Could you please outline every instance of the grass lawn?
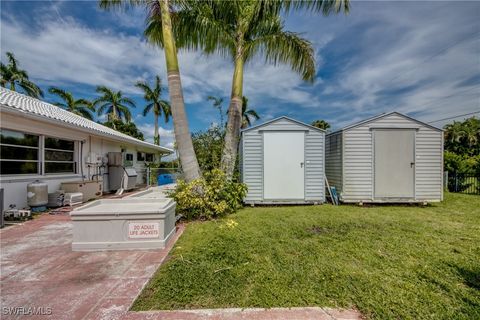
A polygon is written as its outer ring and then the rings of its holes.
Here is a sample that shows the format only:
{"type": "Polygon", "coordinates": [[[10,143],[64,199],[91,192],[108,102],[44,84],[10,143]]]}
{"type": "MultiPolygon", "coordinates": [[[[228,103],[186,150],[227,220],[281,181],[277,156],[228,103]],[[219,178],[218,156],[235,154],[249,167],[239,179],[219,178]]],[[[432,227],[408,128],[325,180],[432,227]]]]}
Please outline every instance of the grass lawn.
{"type": "Polygon", "coordinates": [[[319,206],[265,207],[246,208],[234,215],[215,221],[190,223],[172,251],[170,258],[157,272],[133,306],[133,310],[245,307],[291,307],[310,306],[355,307],[369,318],[480,319],[480,196],[446,194],[444,203],[425,207],[409,206],[378,206],[368,207],[323,205],[319,206]]]}

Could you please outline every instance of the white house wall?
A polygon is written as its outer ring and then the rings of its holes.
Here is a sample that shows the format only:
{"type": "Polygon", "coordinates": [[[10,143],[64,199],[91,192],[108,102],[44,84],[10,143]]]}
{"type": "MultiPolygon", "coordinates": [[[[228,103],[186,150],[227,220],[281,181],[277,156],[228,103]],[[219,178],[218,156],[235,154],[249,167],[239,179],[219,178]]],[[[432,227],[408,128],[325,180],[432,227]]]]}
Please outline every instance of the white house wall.
{"type": "MultiPolygon", "coordinates": [[[[127,152],[132,153],[134,158],[133,166],[139,171],[138,174],[137,183],[145,183],[145,166],[143,161],[137,161],[137,151],[155,153],[147,148],[105,139],[95,136],[91,136],[86,133],[73,129],[60,126],[56,126],[50,123],[45,123],[4,113],[2,113],[1,122],[1,127],[7,129],[77,141],[75,155],[77,163],[83,165],[83,172],[85,179],[90,179],[95,172],[94,167],[89,167],[84,163],[90,151],[106,158],[108,152],[120,152],[123,147],[127,152]],[[83,150],[83,159],[80,159],[80,141],[84,141],[83,150]]],[[[82,179],[79,168],[77,174],[41,175],[30,175],[0,176],[0,182],[1,188],[4,188],[4,206],[7,210],[11,204],[19,208],[27,207],[26,191],[28,183],[38,179],[47,183],[49,193],[59,189],[62,182],[73,181],[78,181],[82,179]]],[[[108,181],[108,176],[104,175],[104,190],[109,192],[108,181]]],[[[159,159],[157,153],[154,158],[159,159]]]]}

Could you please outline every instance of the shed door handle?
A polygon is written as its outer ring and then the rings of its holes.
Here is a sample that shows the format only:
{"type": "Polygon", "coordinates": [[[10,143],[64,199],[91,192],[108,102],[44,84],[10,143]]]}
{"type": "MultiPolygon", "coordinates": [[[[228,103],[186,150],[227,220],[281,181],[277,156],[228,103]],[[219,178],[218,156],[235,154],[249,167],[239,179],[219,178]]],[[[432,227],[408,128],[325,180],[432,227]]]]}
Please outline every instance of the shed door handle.
{"type": "Polygon", "coordinates": [[[411,162],[410,165],[412,168],[415,164],[415,162],[411,162]]]}
{"type": "Polygon", "coordinates": [[[304,162],[301,162],[300,165],[301,168],[303,168],[304,164],[304,162]]]}

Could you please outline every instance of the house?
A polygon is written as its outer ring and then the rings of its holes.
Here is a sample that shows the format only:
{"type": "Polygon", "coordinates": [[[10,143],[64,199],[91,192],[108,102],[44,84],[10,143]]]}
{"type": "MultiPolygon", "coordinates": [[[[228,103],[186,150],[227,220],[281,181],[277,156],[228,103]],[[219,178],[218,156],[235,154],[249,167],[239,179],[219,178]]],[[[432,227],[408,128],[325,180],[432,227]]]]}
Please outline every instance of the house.
{"type": "Polygon", "coordinates": [[[325,134],[323,130],[286,117],[281,117],[262,124],[243,130],[241,134],[240,151],[240,163],[241,179],[248,187],[248,192],[244,200],[246,204],[309,203],[323,203],[325,199],[324,176],[324,150],[325,134]]]}
{"type": "Polygon", "coordinates": [[[326,154],[326,175],[331,186],[335,186],[339,195],[340,200],[347,203],[384,202],[398,203],[403,202],[434,202],[443,200],[443,130],[396,112],[385,113],[348,126],[334,132],[327,134],[325,150],[326,154]]]}
{"type": "Polygon", "coordinates": [[[172,153],[170,149],[139,140],[72,113],[53,105],[4,88],[0,88],[0,109],[1,113],[0,124],[1,135],[0,140],[0,184],[4,191],[4,204],[5,208],[12,206],[23,209],[27,204],[27,184],[38,179],[48,184],[48,191],[53,192],[59,188],[62,182],[98,179],[103,182],[103,191],[110,191],[108,184],[108,168],[105,163],[108,152],[121,152],[125,166],[136,168],[139,173],[137,178],[138,183],[145,179],[145,163],[160,160],[160,156],[172,153]]]}

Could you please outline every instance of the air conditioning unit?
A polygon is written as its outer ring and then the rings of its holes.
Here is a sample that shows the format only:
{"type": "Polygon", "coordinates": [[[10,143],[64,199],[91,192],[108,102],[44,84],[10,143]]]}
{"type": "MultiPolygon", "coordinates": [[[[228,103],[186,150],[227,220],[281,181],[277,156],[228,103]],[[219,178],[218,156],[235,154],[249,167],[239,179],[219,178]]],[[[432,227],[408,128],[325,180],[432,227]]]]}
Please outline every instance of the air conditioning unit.
{"type": "Polygon", "coordinates": [[[78,192],[79,193],[65,193],[64,198],[64,205],[75,206],[73,205],[81,204],[83,201],[83,194],[78,192]]]}

